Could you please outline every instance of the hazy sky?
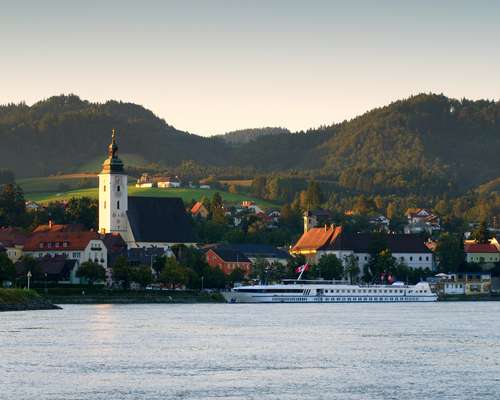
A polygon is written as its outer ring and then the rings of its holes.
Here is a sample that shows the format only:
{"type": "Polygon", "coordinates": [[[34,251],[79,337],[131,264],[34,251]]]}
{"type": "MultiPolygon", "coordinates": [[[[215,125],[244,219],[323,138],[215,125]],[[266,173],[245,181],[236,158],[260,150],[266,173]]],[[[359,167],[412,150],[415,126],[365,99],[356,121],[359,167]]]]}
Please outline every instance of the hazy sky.
{"type": "Polygon", "coordinates": [[[421,92],[435,92],[458,97],[500,99],[500,1],[352,1],[216,1],[212,0],[200,1],[20,1],[0,0],[0,103],[25,101],[29,104],[52,95],[74,93],[93,102],[114,99],[142,104],[179,129],[206,135],[249,127],[282,126],[296,130],[337,122],[397,99],[421,92]]]}

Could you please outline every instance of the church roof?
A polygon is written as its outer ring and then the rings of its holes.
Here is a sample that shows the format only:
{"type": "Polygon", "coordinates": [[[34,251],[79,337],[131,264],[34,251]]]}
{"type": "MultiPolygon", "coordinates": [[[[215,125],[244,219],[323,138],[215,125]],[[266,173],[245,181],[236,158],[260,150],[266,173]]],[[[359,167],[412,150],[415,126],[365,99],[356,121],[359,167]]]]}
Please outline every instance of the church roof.
{"type": "Polygon", "coordinates": [[[104,161],[103,165],[102,174],[121,173],[124,171],[124,166],[122,160],[118,157],[117,153],[118,151],[118,147],[116,143],[116,138],[115,131],[113,128],[112,133],[112,139],[111,143],[108,147],[108,158],[104,161]]]}
{"type": "Polygon", "coordinates": [[[180,243],[194,243],[195,239],[189,218],[186,213],[183,202],[181,198],[159,198],[134,196],[128,198],[128,209],[127,214],[129,222],[135,242],[180,243]]]}

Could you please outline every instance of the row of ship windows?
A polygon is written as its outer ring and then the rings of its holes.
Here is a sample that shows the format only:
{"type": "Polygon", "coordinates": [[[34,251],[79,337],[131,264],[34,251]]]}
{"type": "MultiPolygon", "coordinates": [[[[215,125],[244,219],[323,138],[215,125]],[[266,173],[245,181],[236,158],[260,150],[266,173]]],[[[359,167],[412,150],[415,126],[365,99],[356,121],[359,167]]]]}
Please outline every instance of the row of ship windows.
{"type": "MultiPolygon", "coordinates": [[[[400,289],[399,290],[395,289],[352,289],[354,290],[346,289],[339,289],[333,290],[326,290],[323,292],[328,293],[404,293],[404,290],[400,289]]],[[[427,293],[427,290],[415,290],[415,293],[427,293]]],[[[409,290],[408,293],[413,293],[413,290],[409,290]]]]}
{"type": "MultiPolygon", "coordinates": [[[[404,297],[351,297],[333,297],[329,298],[314,299],[317,302],[334,302],[336,301],[341,302],[345,302],[345,301],[349,302],[362,301],[366,302],[371,301],[377,302],[377,301],[381,302],[388,301],[412,301],[412,298],[404,297]]],[[[280,302],[308,302],[308,298],[303,297],[285,298],[275,297],[277,298],[273,298],[273,301],[280,302]]]]}

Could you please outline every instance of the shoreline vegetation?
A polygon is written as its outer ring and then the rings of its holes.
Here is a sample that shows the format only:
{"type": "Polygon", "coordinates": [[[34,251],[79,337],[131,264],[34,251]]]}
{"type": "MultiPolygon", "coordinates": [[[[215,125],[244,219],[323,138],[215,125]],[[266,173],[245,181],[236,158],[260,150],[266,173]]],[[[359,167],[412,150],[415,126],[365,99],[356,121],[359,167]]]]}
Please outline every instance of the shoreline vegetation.
{"type": "Polygon", "coordinates": [[[14,311],[37,310],[44,310],[59,309],[62,307],[55,305],[45,298],[41,296],[34,290],[18,289],[6,289],[0,288],[0,312],[5,311],[14,311]]]}

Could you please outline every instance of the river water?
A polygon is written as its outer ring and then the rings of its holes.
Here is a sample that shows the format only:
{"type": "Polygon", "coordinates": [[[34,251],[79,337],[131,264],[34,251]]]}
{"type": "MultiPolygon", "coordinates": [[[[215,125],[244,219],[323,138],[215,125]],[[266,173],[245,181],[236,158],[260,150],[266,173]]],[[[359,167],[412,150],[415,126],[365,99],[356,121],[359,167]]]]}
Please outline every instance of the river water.
{"type": "Polygon", "coordinates": [[[423,304],[284,304],[102,305],[66,305],[63,310],[0,313],[0,400],[83,399],[87,400],[142,399],[476,399],[500,399],[500,302],[450,303],[423,304]]]}

